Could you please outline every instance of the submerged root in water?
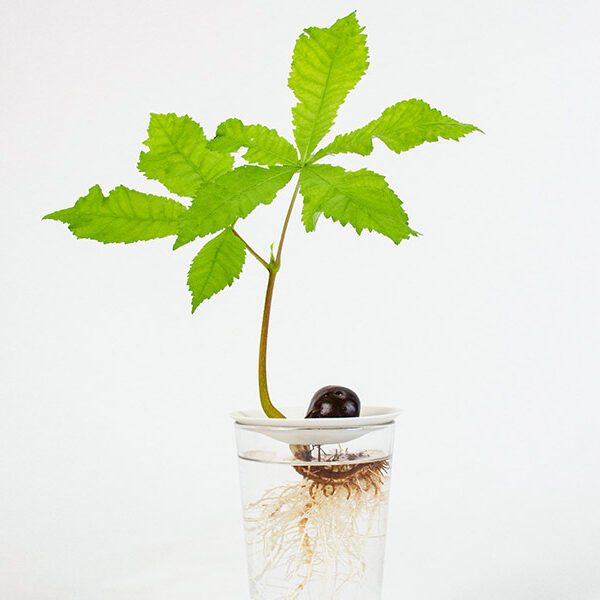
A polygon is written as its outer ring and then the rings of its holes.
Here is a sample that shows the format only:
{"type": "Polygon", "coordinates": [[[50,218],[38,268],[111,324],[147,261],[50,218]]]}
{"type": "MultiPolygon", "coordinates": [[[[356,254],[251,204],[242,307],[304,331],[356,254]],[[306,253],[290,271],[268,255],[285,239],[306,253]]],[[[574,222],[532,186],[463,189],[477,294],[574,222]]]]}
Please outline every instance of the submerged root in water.
{"type": "Polygon", "coordinates": [[[312,498],[318,490],[327,496],[333,494],[337,488],[346,489],[349,500],[353,491],[360,492],[365,492],[372,489],[377,496],[383,484],[383,478],[389,469],[388,461],[380,460],[365,463],[334,465],[297,465],[293,468],[306,479],[311,482],[309,490],[312,498]]]}
{"type": "Polygon", "coordinates": [[[381,504],[385,501],[384,478],[389,466],[385,459],[351,464],[336,464],[294,465],[294,469],[302,476],[302,481],[270,490],[259,500],[247,507],[246,522],[251,534],[251,543],[260,545],[265,560],[263,572],[257,576],[256,581],[273,568],[284,568],[286,580],[290,586],[287,600],[296,599],[314,575],[331,575],[338,588],[347,581],[361,579],[366,567],[365,555],[366,541],[372,537],[381,504]]]}

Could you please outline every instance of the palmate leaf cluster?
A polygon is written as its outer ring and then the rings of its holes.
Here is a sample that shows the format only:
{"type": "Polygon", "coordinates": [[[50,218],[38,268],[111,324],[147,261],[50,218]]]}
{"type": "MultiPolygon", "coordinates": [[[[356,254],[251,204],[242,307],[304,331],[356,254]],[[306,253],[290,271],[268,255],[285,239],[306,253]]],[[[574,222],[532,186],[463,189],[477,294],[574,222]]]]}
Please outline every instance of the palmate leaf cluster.
{"type": "Polygon", "coordinates": [[[328,156],[345,153],[368,155],[373,149],[373,140],[378,139],[394,152],[400,153],[424,143],[445,139],[457,140],[478,128],[449,118],[420,99],[412,99],[398,102],[383,111],[381,115],[357,130],[338,135],[327,145],[320,144],[332,128],[339,109],[349,92],[356,86],[368,67],[368,51],[364,32],[353,12],[327,28],[312,27],[305,30],[296,42],[288,84],[298,101],[292,109],[295,145],[265,125],[247,125],[235,117],[221,122],[212,140],[207,138],[201,126],[188,117],[171,114],[151,114],[146,150],[141,153],[138,168],[147,178],[159,181],[171,193],[189,200],[180,202],[170,198],[151,195],[119,186],[105,195],[96,185],[71,208],[51,213],[44,218],[65,222],[75,236],[107,243],[128,243],[175,235],[174,249],[210,234],[217,234],[200,249],[189,270],[188,285],[192,294],[192,311],[205,300],[234,282],[243,269],[247,247],[233,228],[237,221],[246,217],[259,205],[271,203],[296,174],[299,178],[299,189],[303,198],[302,221],[307,231],[314,231],[320,216],[351,226],[359,233],[365,230],[379,232],[397,244],[417,233],[410,228],[400,200],[381,175],[366,169],[352,171],[319,162],[328,156]],[[234,168],[234,154],[242,149],[247,164],[234,168]]]}

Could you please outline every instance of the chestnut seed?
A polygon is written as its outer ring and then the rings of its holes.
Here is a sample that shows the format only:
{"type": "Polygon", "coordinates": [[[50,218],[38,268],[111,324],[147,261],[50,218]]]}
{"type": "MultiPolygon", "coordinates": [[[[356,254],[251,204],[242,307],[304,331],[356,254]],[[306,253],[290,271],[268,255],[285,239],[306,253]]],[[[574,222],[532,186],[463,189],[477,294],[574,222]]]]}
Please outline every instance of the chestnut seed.
{"type": "Polygon", "coordinates": [[[319,389],[314,395],[309,405],[307,413],[305,418],[359,417],[360,415],[360,401],[356,393],[348,388],[340,386],[330,385],[319,389]]]}

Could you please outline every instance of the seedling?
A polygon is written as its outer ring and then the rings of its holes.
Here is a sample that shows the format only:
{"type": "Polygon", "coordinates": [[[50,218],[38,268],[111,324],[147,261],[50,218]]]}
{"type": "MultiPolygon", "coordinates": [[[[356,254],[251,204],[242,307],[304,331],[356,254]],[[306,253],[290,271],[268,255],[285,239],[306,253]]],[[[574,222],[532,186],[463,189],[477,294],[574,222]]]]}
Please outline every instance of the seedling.
{"type": "Polygon", "coordinates": [[[366,37],[353,12],[327,28],[309,27],[296,41],[288,84],[298,100],[292,110],[295,145],[264,125],[246,125],[234,117],[219,124],[214,138],[208,140],[201,126],[187,116],[151,113],[146,150],[141,153],[137,168],[149,179],[158,180],[172,193],[192,201],[179,201],[118,186],[105,195],[97,184],[72,207],[48,214],[44,218],[65,222],[76,237],[93,239],[105,243],[130,243],[176,235],[173,249],[217,233],[197,254],[190,267],[187,281],[192,297],[192,310],[240,277],[247,252],[269,272],[260,336],[258,379],[261,406],[268,417],[285,417],[270,399],[267,378],[267,344],[272,301],[276,277],[282,266],[282,252],[288,227],[299,193],[303,197],[302,221],[307,232],[314,231],[321,216],[354,228],[359,235],[364,230],[379,232],[397,244],[418,233],[410,228],[402,203],[383,176],[367,169],[353,171],[321,162],[332,155],[350,153],[366,156],[372,152],[374,138],[396,153],[404,152],[421,144],[446,139],[457,140],[479,128],[450,118],[420,99],[402,100],[385,109],[380,116],[357,130],[337,135],[329,144],[320,143],[330,130],[345,98],[363,76],[369,64],[366,37]],[[295,183],[276,249],[269,258],[261,257],[237,231],[237,224],[261,204],[269,204],[293,179],[295,183]],[[234,154],[243,148],[246,165],[234,168],[234,154]]]}
{"type": "MultiPolygon", "coordinates": [[[[400,200],[382,175],[364,168],[353,172],[323,161],[338,154],[370,155],[376,139],[397,154],[439,139],[457,140],[479,128],[448,117],[419,98],[396,102],[362,127],[324,142],[348,93],[356,86],[368,67],[367,39],[353,12],[327,28],[306,28],[296,42],[288,84],[298,101],[292,109],[294,144],[266,125],[248,125],[236,118],[225,119],[217,128],[215,136],[208,139],[202,127],[187,116],[152,113],[138,168],[147,178],[160,181],[170,193],[184,198],[180,201],[118,186],[105,195],[97,184],[72,207],[48,214],[45,218],[65,222],[74,236],[109,243],[131,243],[175,235],[174,249],[212,235],[193,259],[186,281],[192,296],[192,310],[239,278],[248,253],[268,272],[258,357],[258,385],[261,407],[268,417],[285,418],[270,398],[267,377],[267,341],[275,282],[282,265],[282,253],[290,220],[300,194],[303,200],[301,218],[307,232],[314,231],[321,216],[351,227],[359,234],[365,229],[385,236],[397,245],[415,235],[400,200]],[[238,231],[238,224],[261,204],[270,204],[290,182],[293,190],[281,231],[269,257],[261,256],[238,231]],[[245,165],[234,167],[234,154],[242,149],[245,165]]],[[[269,492],[254,505],[256,531],[274,563],[305,557],[289,571],[304,569],[305,580],[332,555],[346,557],[350,574],[360,568],[363,539],[354,526],[359,514],[374,515],[383,494],[383,480],[389,467],[387,457],[358,456],[344,451],[325,453],[319,447],[291,446],[301,481],[269,492]]],[[[307,418],[358,416],[361,407],[357,395],[346,388],[330,386],[318,391],[308,409],[307,418]]],[[[303,582],[293,594],[301,593],[303,582]]]]}

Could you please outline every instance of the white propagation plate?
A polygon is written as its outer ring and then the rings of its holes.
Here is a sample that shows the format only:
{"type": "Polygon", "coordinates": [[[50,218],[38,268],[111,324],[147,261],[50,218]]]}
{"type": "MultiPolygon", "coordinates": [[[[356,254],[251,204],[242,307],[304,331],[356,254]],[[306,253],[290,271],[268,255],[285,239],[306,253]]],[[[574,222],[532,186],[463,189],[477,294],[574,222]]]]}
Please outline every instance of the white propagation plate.
{"type": "Polygon", "coordinates": [[[359,437],[367,432],[364,428],[370,426],[381,425],[393,422],[402,411],[394,408],[369,406],[362,409],[361,417],[308,419],[302,418],[307,409],[296,407],[286,407],[282,411],[289,418],[283,419],[265,417],[261,410],[249,410],[233,412],[232,416],[237,424],[249,426],[270,437],[289,444],[318,445],[345,443],[359,437]]]}

